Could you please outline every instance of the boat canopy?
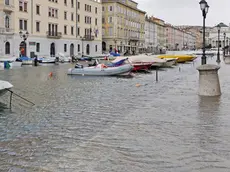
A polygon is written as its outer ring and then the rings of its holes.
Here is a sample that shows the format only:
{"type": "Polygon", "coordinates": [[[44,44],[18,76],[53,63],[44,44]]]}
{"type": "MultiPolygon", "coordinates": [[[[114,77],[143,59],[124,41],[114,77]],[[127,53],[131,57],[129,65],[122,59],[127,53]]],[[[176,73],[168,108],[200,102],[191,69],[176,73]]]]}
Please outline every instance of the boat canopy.
{"type": "Polygon", "coordinates": [[[114,67],[122,65],[127,59],[128,61],[128,58],[127,58],[120,60],[114,63],[109,64],[106,66],[110,67],[114,67]]]}

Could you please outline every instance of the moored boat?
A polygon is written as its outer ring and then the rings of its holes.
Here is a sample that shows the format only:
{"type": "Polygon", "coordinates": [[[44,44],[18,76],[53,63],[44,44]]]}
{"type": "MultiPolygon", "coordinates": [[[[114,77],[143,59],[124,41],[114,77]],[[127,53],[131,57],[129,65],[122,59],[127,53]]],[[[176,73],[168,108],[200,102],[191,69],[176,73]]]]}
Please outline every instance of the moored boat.
{"type": "Polygon", "coordinates": [[[4,95],[8,90],[9,89],[10,89],[14,86],[12,84],[6,81],[4,81],[0,80],[0,96],[4,95]]]}
{"type": "Polygon", "coordinates": [[[111,66],[107,66],[103,64],[97,64],[96,66],[86,67],[82,66],[84,65],[78,64],[74,67],[76,68],[71,68],[69,69],[67,74],[70,75],[80,75],[85,76],[83,75],[92,76],[114,76],[123,74],[128,73],[134,68],[131,64],[128,63],[128,64],[117,65],[111,64],[111,66]]]}
{"type": "Polygon", "coordinates": [[[170,55],[166,54],[164,55],[159,55],[156,57],[163,59],[174,59],[172,58],[176,59],[176,62],[179,63],[184,63],[190,61],[192,61],[197,57],[193,55],[181,55],[183,54],[179,55],[170,55]]]}

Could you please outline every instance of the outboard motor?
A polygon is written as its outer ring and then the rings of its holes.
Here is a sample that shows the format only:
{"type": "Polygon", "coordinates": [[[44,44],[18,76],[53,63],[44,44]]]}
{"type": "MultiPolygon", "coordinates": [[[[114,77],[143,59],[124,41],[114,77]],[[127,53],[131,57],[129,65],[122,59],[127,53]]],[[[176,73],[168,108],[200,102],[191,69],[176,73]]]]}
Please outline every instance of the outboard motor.
{"type": "Polygon", "coordinates": [[[83,68],[83,65],[78,63],[75,65],[75,68],[83,68]]]}

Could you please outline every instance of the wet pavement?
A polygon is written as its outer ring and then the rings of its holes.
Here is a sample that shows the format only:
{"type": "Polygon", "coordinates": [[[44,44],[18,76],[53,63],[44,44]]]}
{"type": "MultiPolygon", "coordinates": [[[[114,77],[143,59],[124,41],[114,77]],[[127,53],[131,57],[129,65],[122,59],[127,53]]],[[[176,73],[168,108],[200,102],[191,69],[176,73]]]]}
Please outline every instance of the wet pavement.
{"type": "MultiPolygon", "coordinates": [[[[180,65],[176,67],[159,71],[159,82],[155,82],[155,71],[150,74],[138,74],[132,79],[111,77],[81,77],[67,76],[66,73],[71,64],[36,67],[25,67],[20,69],[0,71],[0,79],[7,80],[13,84],[15,92],[33,101],[36,105],[32,107],[27,103],[15,97],[13,103],[13,112],[6,110],[0,111],[0,171],[32,172],[36,171],[69,172],[146,172],[230,172],[230,166],[230,95],[229,91],[230,85],[229,71],[230,67],[222,63],[219,73],[222,91],[222,97],[202,98],[197,95],[198,87],[198,72],[195,68],[200,64],[199,60],[194,63],[180,65]],[[48,76],[50,72],[54,72],[52,79],[48,76]]],[[[215,63],[214,59],[209,59],[207,63],[215,63]]],[[[2,101],[6,103],[6,95],[2,101]]]]}

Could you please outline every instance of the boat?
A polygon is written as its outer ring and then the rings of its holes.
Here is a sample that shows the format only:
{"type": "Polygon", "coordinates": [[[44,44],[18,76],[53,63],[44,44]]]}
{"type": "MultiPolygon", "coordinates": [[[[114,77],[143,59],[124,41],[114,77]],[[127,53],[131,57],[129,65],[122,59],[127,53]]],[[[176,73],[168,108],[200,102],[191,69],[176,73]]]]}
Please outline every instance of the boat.
{"type": "Polygon", "coordinates": [[[134,68],[129,62],[129,64],[125,64],[117,66],[106,66],[103,64],[99,64],[96,66],[86,67],[82,67],[84,66],[80,64],[76,64],[75,68],[71,68],[69,69],[67,74],[70,75],[80,75],[85,76],[83,75],[92,76],[115,76],[128,73],[134,68]]]}
{"type": "MultiPolygon", "coordinates": [[[[129,57],[129,61],[133,64],[138,63],[147,64],[147,65],[151,63],[152,64],[151,67],[169,67],[173,66],[176,62],[176,59],[161,59],[156,57],[158,56],[152,55],[140,54],[142,55],[130,56],[129,57]]],[[[124,57],[117,57],[116,59],[112,61],[113,63],[118,61],[122,59],[124,59],[124,57]]]]}
{"type": "Polygon", "coordinates": [[[6,81],[0,80],[0,96],[3,96],[8,90],[9,89],[10,89],[14,86],[12,84],[6,81]]]}
{"type": "Polygon", "coordinates": [[[18,61],[15,60],[18,58],[14,57],[11,57],[13,58],[8,58],[2,59],[1,57],[0,62],[0,67],[3,68],[7,68],[21,67],[22,66],[22,62],[18,61]],[[8,67],[7,66],[8,64],[8,67]]]}
{"type": "Polygon", "coordinates": [[[63,63],[67,63],[68,62],[69,63],[70,62],[72,58],[70,57],[65,56],[63,53],[58,53],[59,62],[63,63]]]}
{"type": "Polygon", "coordinates": [[[192,61],[197,58],[195,55],[182,55],[184,54],[176,55],[170,55],[167,54],[163,55],[159,55],[156,57],[163,59],[172,59],[172,58],[176,59],[176,62],[179,63],[183,63],[187,62],[192,61]]]}
{"type": "Polygon", "coordinates": [[[16,59],[16,61],[18,61],[22,62],[22,65],[33,65],[33,59],[25,56],[23,56],[16,59]]]}
{"type": "Polygon", "coordinates": [[[132,64],[134,67],[132,71],[136,71],[135,72],[146,70],[146,71],[151,69],[153,63],[147,62],[133,62],[132,64]]]}
{"type": "Polygon", "coordinates": [[[54,57],[46,57],[48,58],[44,57],[43,58],[39,58],[38,61],[42,63],[55,63],[56,62],[56,58],[54,57]]]}

